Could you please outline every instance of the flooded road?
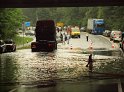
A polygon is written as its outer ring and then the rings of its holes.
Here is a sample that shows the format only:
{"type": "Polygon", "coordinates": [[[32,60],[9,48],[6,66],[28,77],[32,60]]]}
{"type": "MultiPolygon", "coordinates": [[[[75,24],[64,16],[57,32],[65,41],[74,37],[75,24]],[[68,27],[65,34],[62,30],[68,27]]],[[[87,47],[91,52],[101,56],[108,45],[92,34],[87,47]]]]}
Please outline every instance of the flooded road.
{"type": "MultiPolygon", "coordinates": [[[[69,81],[85,82],[86,80],[89,81],[89,74],[87,66],[86,68],[87,61],[90,51],[85,52],[84,50],[78,50],[60,49],[56,50],[58,51],[48,53],[46,52],[34,52],[32,53],[30,49],[26,49],[24,50],[19,50],[16,52],[9,53],[5,53],[0,55],[0,76],[1,74],[0,81],[1,85],[11,85],[20,84],[24,86],[25,85],[31,85],[33,86],[42,85],[42,86],[47,83],[51,82],[51,80],[55,80],[59,83],[61,84],[62,81],[66,81],[67,83],[62,85],[68,85],[68,80],[69,81]],[[45,84],[44,82],[45,80],[45,84]]],[[[103,73],[121,74],[124,73],[124,66],[123,59],[121,55],[119,50],[114,50],[112,51],[105,51],[103,52],[107,54],[102,55],[102,51],[100,54],[100,51],[94,51],[94,55],[93,59],[94,59],[93,67],[93,71],[103,73]]],[[[109,76],[98,74],[93,74],[94,78],[109,78],[109,76]]],[[[58,91],[43,91],[46,92],[60,92],[58,91]]],[[[27,92],[25,91],[16,91],[19,92],[27,92]]],[[[115,77],[117,76],[113,76],[112,78],[115,77]]],[[[35,91],[32,91],[32,92],[36,92],[35,91]]],[[[39,92],[40,91],[36,91],[37,92],[39,92]]]]}
{"type": "Polygon", "coordinates": [[[82,36],[81,39],[73,39],[71,40],[69,45],[63,45],[62,43],[58,44],[58,48],[56,51],[52,52],[31,52],[31,49],[28,49],[18,50],[15,52],[6,53],[0,54],[0,92],[119,92],[116,90],[124,88],[123,78],[124,76],[124,63],[123,52],[118,48],[111,48],[111,44],[104,39],[108,44],[108,46],[106,43],[106,48],[103,48],[102,44],[99,49],[98,46],[100,45],[96,45],[97,39],[94,38],[94,42],[97,47],[88,50],[89,44],[84,41],[86,44],[77,43],[75,45],[75,42],[81,42],[82,36]],[[91,53],[93,54],[93,73],[89,72],[89,68],[87,67],[86,66],[88,58],[91,53]],[[84,46],[86,47],[82,49],[83,45],[84,46]],[[121,87],[118,85],[122,84],[121,87]],[[72,45],[71,49],[70,45],[72,45]]]}
{"type": "MultiPolygon", "coordinates": [[[[53,78],[57,79],[68,78],[77,78],[81,76],[86,76],[88,71],[86,67],[85,66],[87,63],[87,61],[89,54],[81,54],[84,53],[78,50],[77,51],[69,50],[65,50],[61,49],[56,51],[57,52],[46,53],[48,52],[31,52],[30,49],[25,49],[27,50],[21,50],[15,53],[9,53],[1,54],[1,58],[0,63],[1,67],[1,81],[10,81],[25,82],[43,80],[47,80],[53,78]]],[[[96,55],[93,57],[95,61],[94,64],[94,71],[103,71],[107,72],[105,67],[109,67],[107,69],[111,66],[110,70],[109,68],[109,73],[111,69],[114,72],[123,72],[123,68],[119,66],[123,66],[122,59],[119,54],[119,51],[113,51],[113,53],[115,52],[116,54],[111,57],[108,55],[109,56],[96,55]],[[120,71],[116,71],[116,69],[118,70],[120,71]]],[[[105,53],[110,53],[108,52],[107,52],[105,53]]]]}

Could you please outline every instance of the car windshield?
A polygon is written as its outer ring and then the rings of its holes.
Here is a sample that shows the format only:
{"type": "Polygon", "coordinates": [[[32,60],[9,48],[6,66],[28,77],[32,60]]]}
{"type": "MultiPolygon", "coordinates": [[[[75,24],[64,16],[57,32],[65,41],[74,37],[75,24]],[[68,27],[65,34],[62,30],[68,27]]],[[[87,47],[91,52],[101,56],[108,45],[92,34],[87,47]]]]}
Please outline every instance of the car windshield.
{"type": "Polygon", "coordinates": [[[113,31],[119,31],[123,32],[124,28],[124,6],[98,6],[94,7],[93,6],[89,7],[43,7],[21,8],[0,8],[0,39],[6,43],[4,48],[0,47],[0,92],[119,92],[118,90],[124,91],[124,42],[122,42],[121,34],[118,36],[114,36],[113,31]],[[48,21],[51,20],[56,24],[52,24],[50,27],[48,21]],[[37,24],[37,21],[47,21],[42,24],[37,24]],[[110,30],[111,34],[107,33],[106,34],[107,30],[110,30]],[[28,33],[33,33],[33,35],[26,34],[28,33]],[[102,23],[98,21],[96,20],[102,20],[102,23]],[[14,40],[14,45],[8,45],[13,43],[14,40]],[[12,41],[8,41],[8,39],[12,39],[12,41]],[[86,28],[83,30],[82,27],[86,28]],[[14,47],[16,43],[16,48],[14,47]],[[38,29],[36,26],[38,25],[38,29]],[[82,29],[83,31],[79,31],[82,29]]]}

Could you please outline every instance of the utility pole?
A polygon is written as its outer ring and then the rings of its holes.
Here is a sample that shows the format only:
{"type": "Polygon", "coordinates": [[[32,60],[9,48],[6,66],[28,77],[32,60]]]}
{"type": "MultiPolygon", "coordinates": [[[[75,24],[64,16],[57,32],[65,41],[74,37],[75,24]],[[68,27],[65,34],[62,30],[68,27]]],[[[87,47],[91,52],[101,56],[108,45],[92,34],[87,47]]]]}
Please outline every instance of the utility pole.
{"type": "Polygon", "coordinates": [[[38,12],[37,11],[38,9],[36,7],[36,22],[37,22],[39,18],[38,17],[38,12]]]}
{"type": "Polygon", "coordinates": [[[25,26],[25,22],[23,22],[22,25],[23,37],[23,48],[24,46],[24,38],[25,26]]]}

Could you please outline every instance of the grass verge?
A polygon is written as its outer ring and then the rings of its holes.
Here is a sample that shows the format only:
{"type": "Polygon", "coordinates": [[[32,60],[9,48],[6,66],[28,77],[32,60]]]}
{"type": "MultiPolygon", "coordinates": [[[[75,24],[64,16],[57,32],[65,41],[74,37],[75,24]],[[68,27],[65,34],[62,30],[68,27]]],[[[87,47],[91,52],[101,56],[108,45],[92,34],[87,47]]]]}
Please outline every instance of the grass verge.
{"type": "Polygon", "coordinates": [[[31,49],[31,46],[29,45],[27,46],[26,46],[18,48],[18,50],[25,49],[31,49]]]}
{"type": "Polygon", "coordinates": [[[19,36],[17,36],[13,39],[15,42],[16,43],[17,47],[19,46],[19,48],[17,48],[19,51],[20,49],[29,49],[30,48],[30,44],[29,45],[25,45],[25,44],[27,44],[27,42],[30,42],[33,41],[33,38],[30,37],[24,37],[24,38],[19,36]],[[24,43],[24,46],[23,46],[24,43]],[[22,46],[21,46],[22,45],[22,46]]]}
{"type": "Polygon", "coordinates": [[[23,37],[25,38],[18,36],[17,35],[14,39],[15,42],[17,46],[25,44],[28,42],[30,42],[34,39],[33,38],[27,37],[23,37]]]}

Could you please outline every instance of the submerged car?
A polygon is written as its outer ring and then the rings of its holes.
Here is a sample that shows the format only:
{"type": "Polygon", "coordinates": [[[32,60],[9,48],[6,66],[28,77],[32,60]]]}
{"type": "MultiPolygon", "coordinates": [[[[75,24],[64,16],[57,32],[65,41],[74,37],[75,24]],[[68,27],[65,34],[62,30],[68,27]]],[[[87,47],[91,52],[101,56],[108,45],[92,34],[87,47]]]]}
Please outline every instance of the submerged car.
{"type": "Polygon", "coordinates": [[[6,51],[14,51],[12,52],[16,51],[16,46],[15,42],[11,39],[8,39],[4,41],[6,45],[6,51]]]}
{"type": "Polygon", "coordinates": [[[0,40],[0,53],[2,53],[6,52],[6,46],[3,40],[0,40]]]}

